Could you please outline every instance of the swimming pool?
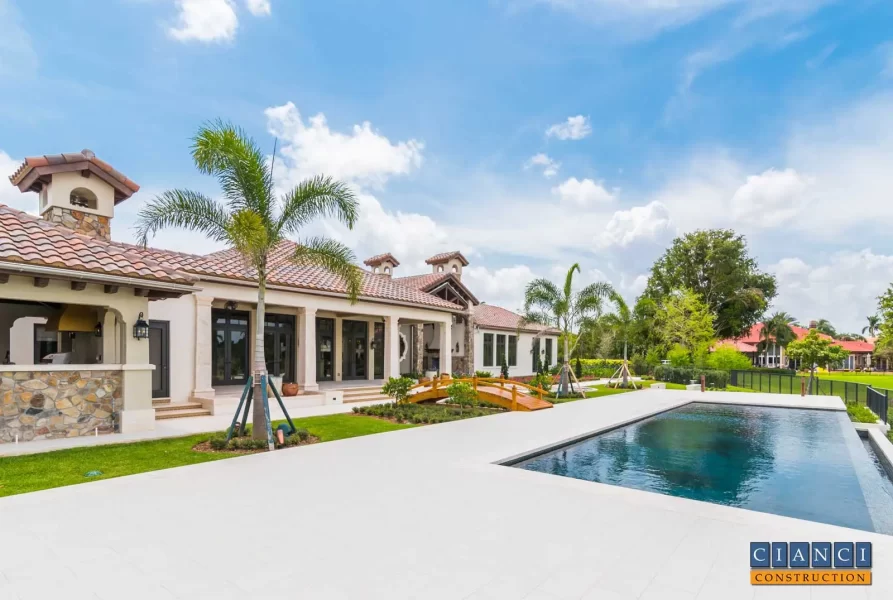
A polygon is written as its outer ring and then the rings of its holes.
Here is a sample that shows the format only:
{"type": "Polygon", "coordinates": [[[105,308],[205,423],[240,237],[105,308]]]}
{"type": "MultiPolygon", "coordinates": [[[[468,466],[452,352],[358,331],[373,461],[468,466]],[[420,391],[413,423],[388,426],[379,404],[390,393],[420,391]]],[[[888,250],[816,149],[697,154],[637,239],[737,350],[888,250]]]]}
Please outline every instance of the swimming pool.
{"type": "Polygon", "coordinates": [[[893,535],[893,486],[874,461],[844,412],[695,403],[511,464],[519,468],[614,485],[893,535]]]}

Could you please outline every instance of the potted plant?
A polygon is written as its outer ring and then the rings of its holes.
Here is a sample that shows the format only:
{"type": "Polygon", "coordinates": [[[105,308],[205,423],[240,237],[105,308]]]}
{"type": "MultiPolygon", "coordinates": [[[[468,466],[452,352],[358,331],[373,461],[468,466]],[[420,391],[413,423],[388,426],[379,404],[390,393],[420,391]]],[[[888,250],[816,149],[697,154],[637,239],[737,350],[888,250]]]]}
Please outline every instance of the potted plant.
{"type": "Polygon", "coordinates": [[[287,397],[297,396],[299,391],[299,387],[297,383],[291,382],[293,383],[283,383],[281,392],[283,396],[289,396],[287,397]]]}

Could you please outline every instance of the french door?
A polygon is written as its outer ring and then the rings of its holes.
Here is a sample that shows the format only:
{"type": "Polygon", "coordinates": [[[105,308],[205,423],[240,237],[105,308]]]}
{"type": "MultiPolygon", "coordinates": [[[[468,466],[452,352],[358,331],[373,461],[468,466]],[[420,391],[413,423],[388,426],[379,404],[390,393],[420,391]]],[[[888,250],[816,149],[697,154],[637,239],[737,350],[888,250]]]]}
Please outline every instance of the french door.
{"type": "Polygon", "coordinates": [[[264,347],[267,370],[270,375],[283,377],[283,381],[287,383],[294,383],[295,355],[295,317],[291,315],[272,314],[266,313],[265,318],[264,347]]]}
{"type": "Polygon", "coordinates": [[[368,353],[368,323],[364,321],[343,320],[342,325],[342,342],[343,346],[342,361],[342,380],[354,380],[367,379],[368,353]]]}
{"type": "Polygon", "coordinates": [[[213,328],[212,333],[213,354],[212,359],[212,385],[240,385],[246,383],[249,370],[249,312],[214,309],[212,313],[213,328]]]}

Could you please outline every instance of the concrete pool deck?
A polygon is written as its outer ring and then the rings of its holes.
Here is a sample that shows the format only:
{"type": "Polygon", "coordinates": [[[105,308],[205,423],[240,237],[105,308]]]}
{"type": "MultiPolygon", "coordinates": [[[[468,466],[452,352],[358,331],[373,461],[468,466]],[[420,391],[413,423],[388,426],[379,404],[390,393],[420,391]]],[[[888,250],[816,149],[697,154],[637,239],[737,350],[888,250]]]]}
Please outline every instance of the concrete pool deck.
{"type": "Polygon", "coordinates": [[[775,598],[893,598],[893,537],[623,488],[509,468],[494,463],[694,401],[844,410],[839,398],[648,390],[564,404],[536,413],[509,413],[102,481],[0,499],[0,599],[59,598],[359,598],[590,600],[725,600],[775,598]],[[874,543],[874,585],[867,587],[751,587],[747,555],[750,541],[870,541],[874,543]]]}

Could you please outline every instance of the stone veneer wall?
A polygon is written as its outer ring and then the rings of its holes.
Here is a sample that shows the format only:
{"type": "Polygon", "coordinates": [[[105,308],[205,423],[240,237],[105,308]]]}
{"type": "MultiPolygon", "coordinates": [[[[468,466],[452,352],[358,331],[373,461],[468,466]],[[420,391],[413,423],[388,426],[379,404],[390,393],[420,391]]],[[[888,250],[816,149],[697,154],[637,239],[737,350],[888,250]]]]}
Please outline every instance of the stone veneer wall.
{"type": "Polygon", "coordinates": [[[0,369],[0,443],[15,441],[17,433],[19,441],[24,441],[93,435],[96,428],[101,433],[111,433],[115,431],[115,421],[122,407],[122,373],[118,371],[39,371],[4,372],[0,369]]]}
{"type": "Polygon", "coordinates": [[[53,206],[44,213],[43,218],[48,221],[58,224],[84,235],[95,238],[110,240],[110,219],[105,216],[96,215],[76,210],[53,206]]]}

